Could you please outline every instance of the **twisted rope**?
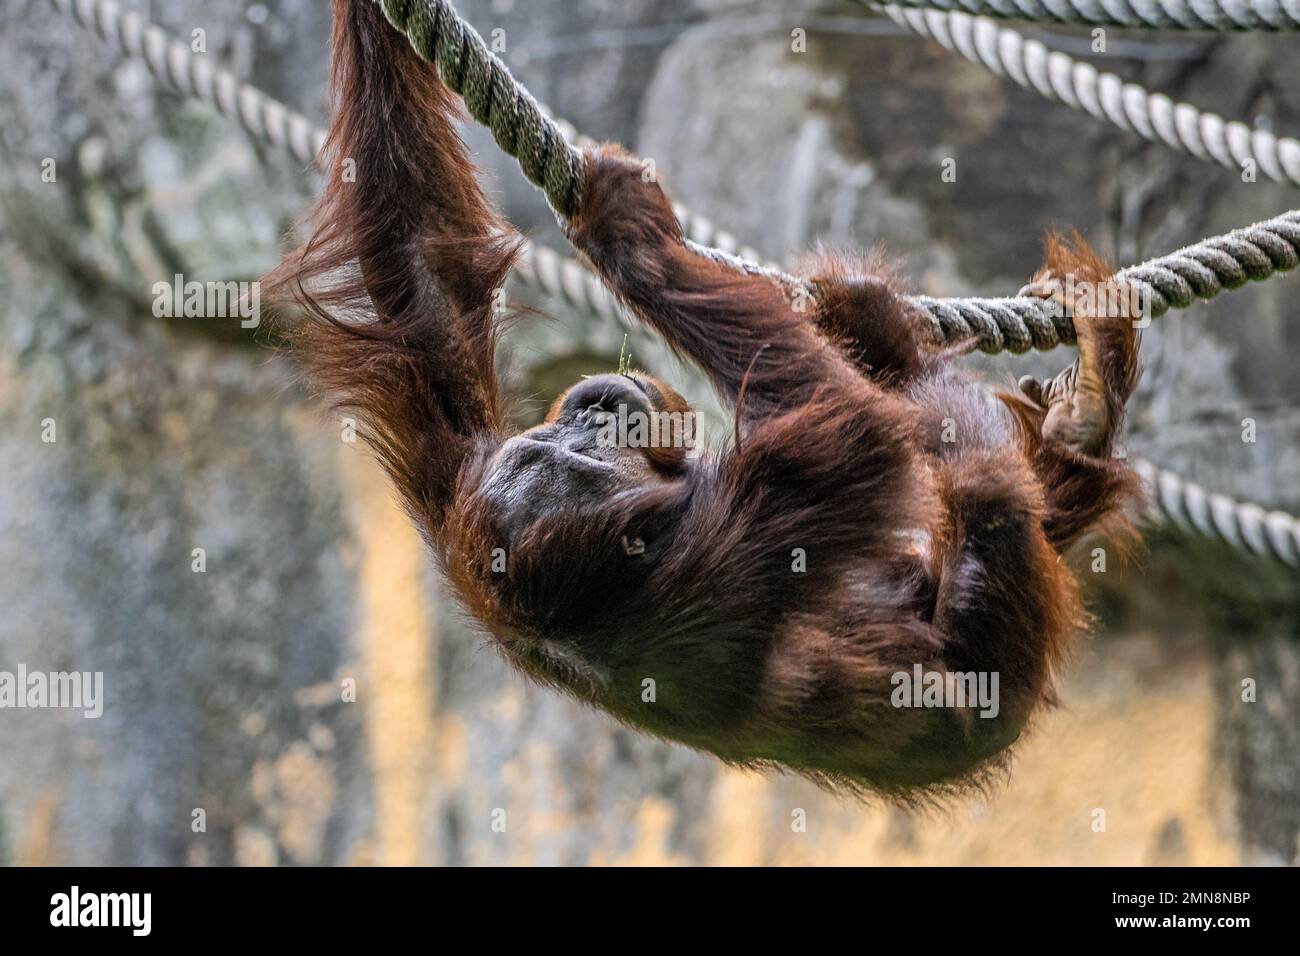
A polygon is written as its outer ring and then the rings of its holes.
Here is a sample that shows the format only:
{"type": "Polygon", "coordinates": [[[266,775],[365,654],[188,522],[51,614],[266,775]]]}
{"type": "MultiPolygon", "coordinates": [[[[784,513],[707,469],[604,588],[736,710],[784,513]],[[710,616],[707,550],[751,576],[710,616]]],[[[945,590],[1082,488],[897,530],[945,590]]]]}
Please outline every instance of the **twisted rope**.
{"type": "MultiPolygon", "coordinates": [[[[327,133],[304,116],[241,80],[228,70],[214,65],[134,12],[124,11],[115,0],[51,0],[52,6],[111,43],[119,52],[143,61],[154,77],[186,96],[206,102],[237,123],[255,139],[279,148],[306,165],[314,165],[327,133]]],[[[526,285],[596,317],[624,321],[618,305],[599,278],[576,262],[542,246],[528,244],[522,251],[515,275],[526,285]]]]}
{"type": "Polygon", "coordinates": [[[492,53],[476,30],[459,16],[448,0],[376,0],[392,25],[407,36],[419,57],[435,65],[444,83],[462,97],[470,116],[490,130],[499,146],[517,160],[526,177],[541,189],[554,209],[564,218],[571,218],[579,209],[584,171],[583,154],[566,140],[562,130],[512,75],[504,64],[492,53]]]}
{"type": "MultiPolygon", "coordinates": [[[[394,26],[408,35],[419,56],[435,64],[448,86],[464,95],[471,115],[490,127],[503,150],[518,157],[528,178],[541,186],[556,211],[569,217],[580,203],[581,153],[565,141],[563,130],[519,84],[446,0],[378,0],[394,26]]],[[[1292,213],[1190,246],[1173,255],[1122,271],[1116,278],[1134,284],[1150,318],[1213,294],[1300,265],[1300,236],[1297,232],[1297,213],[1292,213]]],[[[975,337],[979,348],[987,352],[1050,349],[1075,340],[1072,320],[1036,298],[984,299],[943,299],[911,297],[910,304],[936,337],[948,342],[975,337]]],[[[692,242],[693,251],[748,273],[766,276],[815,300],[813,288],[799,278],[741,256],[692,242]]]]}
{"type": "MultiPolygon", "coordinates": [[[[470,113],[489,125],[502,148],[518,158],[526,175],[543,189],[559,214],[577,210],[582,154],[565,140],[565,130],[519,85],[445,0],[375,0],[411,36],[418,52],[430,51],[441,74],[456,81],[452,88],[468,92],[470,113]]],[[[116,45],[122,52],[143,60],[153,74],[181,92],[208,101],[255,136],[310,162],[325,135],[300,115],[201,58],[134,13],[124,13],[113,0],[51,0],[54,6],[116,45]]],[[[1295,267],[1300,258],[1299,213],[1290,212],[1274,219],[1197,243],[1169,256],[1121,271],[1117,278],[1135,283],[1151,318],[1230,288],[1295,267]]],[[[937,339],[950,342],[973,338],[985,352],[1044,350],[1075,341],[1072,321],[1037,298],[938,298],[914,295],[908,303],[937,339]]],[[[535,262],[538,247],[530,246],[518,272],[526,282],[604,317],[619,317],[618,307],[594,275],[570,260],[535,262]]],[[[696,252],[748,272],[763,275],[814,300],[813,289],[800,279],[755,261],[758,257],[704,219],[684,213],[684,226],[696,252]],[[707,240],[726,243],[739,252],[705,246],[707,240]]]]}
{"type": "MultiPolygon", "coordinates": [[[[221,69],[210,66],[134,13],[124,14],[114,0],[52,0],[53,6],[116,45],[124,53],[146,61],[152,74],[186,95],[209,102],[257,138],[311,164],[325,138],[324,130],[221,69]]],[[[1229,544],[1240,550],[1300,567],[1300,519],[1206,492],[1199,486],[1141,460],[1133,465],[1151,489],[1152,517],[1229,544]]],[[[1280,243],[1251,233],[1267,223],[1201,244],[1125,272],[1153,271],[1152,281],[1187,289],[1187,302],[1210,284],[1196,250],[1210,242],[1225,242],[1241,233],[1248,234],[1220,259],[1212,259],[1229,278],[1228,287],[1295,265],[1297,216],[1294,212],[1269,222],[1289,221],[1291,240],[1280,243]],[[1184,281],[1183,272],[1190,272],[1199,282],[1184,281]]],[[[526,245],[515,274],[527,284],[594,316],[622,321],[616,301],[594,274],[545,246],[526,245]]],[[[1037,329],[1044,342],[1053,334],[1064,340],[1073,327],[1040,316],[1041,303],[1034,299],[934,299],[919,297],[912,301],[940,328],[951,329],[950,337],[959,338],[983,315],[994,336],[1013,321],[1025,329],[1037,329]],[[1045,331],[1043,320],[1057,331],[1045,331]]],[[[736,249],[740,269],[753,267],[744,261],[759,258],[705,220],[677,207],[687,234],[695,243],[712,242],[724,248],[711,253],[725,256],[736,249]]],[[[580,140],[577,131],[562,121],[549,120],[569,140],[580,140]]]]}
{"type": "Polygon", "coordinates": [[[890,4],[881,7],[895,22],[1026,88],[1153,141],[1236,170],[1251,160],[1275,182],[1300,186],[1300,141],[1231,121],[1131,83],[1060,52],[1050,51],[1044,44],[986,19],[959,12],[916,9],[890,4]]]}
{"type": "MultiPolygon", "coordinates": [[[[519,158],[526,175],[543,189],[555,210],[568,218],[579,206],[583,155],[565,140],[563,128],[520,86],[472,28],[462,20],[447,0],[377,0],[394,26],[408,35],[418,55],[435,64],[445,82],[464,96],[471,115],[492,129],[494,137],[506,152],[519,158]]],[[[1149,317],[1158,317],[1172,307],[1185,307],[1193,301],[1300,264],[1300,239],[1295,212],[1203,242],[1157,260],[1122,271],[1116,278],[1134,285],[1149,317]]],[[[937,339],[949,342],[973,338],[985,352],[1046,350],[1075,340],[1072,320],[1042,300],[1023,297],[1003,299],[970,298],[946,299],[919,296],[908,299],[910,306],[937,339]]],[[[812,301],[817,297],[810,284],[773,267],[692,241],[688,244],[697,253],[747,273],[765,276],[812,301]]]]}
{"type": "Polygon", "coordinates": [[[1208,492],[1198,484],[1183,479],[1169,471],[1158,468],[1148,461],[1133,461],[1133,466],[1147,486],[1152,517],[1193,533],[1223,542],[1240,551],[1282,562],[1293,567],[1300,567],[1300,519],[1280,511],[1267,511],[1254,503],[1240,502],[1223,495],[1208,492]]]}
{"type": "MultiPolygon", "coordinates": [[[[550,118],[443,0],[375,0],[427,51],[431,49],[440,72],[455,78],[461,91],[467,90],[504,150],[522,153],[521,165],[545,191],[551,183],[556,211],[576,200],[582,157],[564,138],[573,128],[550,118]]],[[[188,95],[203,99],[238,121],[252,134],[309,161],[325,135],[301,116],[197,56],[134,13],[123,13],[114,0],[52,0],[54,6],[148,65],[153,74],[188,95]]],[[[1171,255],[1123,270],[1116,278],[1134,283],[1152,318],[1168,310],[1295,267],[1300,256],[1300,213],[1294,212],[1189,246],[1171,255]]],[[[1074,340],[1072,321],[1036,298],[938,298],[915,295],[908,302],[937,338],[949,342],[975,337],[984,352],[1046,350],[1074,340]]],[[[618,307],[596,277],[575,263],[528,246],[518,274],[532,285],[604,317],[618,317],[618,307]]],[[[811,289],[800,280],[756,261],[751,249],[732,252],[703,245],[709,239],[737,249],[735,238],[678,207],[695,251],[745,271],[770,276],[789,288],[811,289]]]]}
{"type": "Polygon", "coordinates": [[[112,44],[121,52],[144,62],[152,75],[180,93],[207,102],[223,114],[238,121],[252,136],[285,150],[302,163],[311,164],[324,141],[324,131],[314,128],[306,118],[240,80],[228,70],[213,66],[136,13],[125,11],[113,0],[51,0],[54,7],[112,44]]]}
{"type": "Polygon", "coordinates": [[[513,274],[526,285],[546,295],[557,299],[580,313],[625,325],[629,323],[618,302],[598,276],[575,261],[546,246],[527,243],[521,252],[513,274]]]}
{"type": "MultiPolygon", "coordinates": [[[[751,262],[760,262],[763,255],[751,247],[742,245],[736,236],[718,226],[709,219],[680,203],[674,203],[673,208],[685,237],[697,246],[708,247],[733,257],[751,262]]],[[[577,148],[585,150],[599,145],[597,141],[581,132],[571,123],[563,118],[554,116],[543,103],[538,105],[560,131],[565,140],[577,148]]],[[[767,263],[767,269],[776,269],[776,265],[767,263]]]]}
{"type": "MultiPolygon", "coordinates": [[[[1164,256],[1121,270],[1113,281],[1133,285],[1146,318],[1157,318],[1173,308],[1186,308],[1198,299],[1210,299],[1225,289],[1237,289],[1248,281],[1264,279],[1300,266],[1300,210],[1293,210],[1271,219],[1200,241],[1164,256]]],[[[935,336],[949,342],[976,336],[981,350],[992,353],[1003,350],[1021,354],[1031,348],[1045,350],[1076,341],[1072,320],[1038,298],[937,298],[918,296],[909,300],[922,318],[931,321],[935,336]]]]}
{"type": "MultiPolygon", "coordinates": [[[[895,0],[899,6],[963,12],[978,16],[1071,24],[1102,25],[1130,28],[1173,29],[1205,31],[1283,31],[1300,29],[1300,3],[1295,0],[895,0]]],[[[872,6],[874,0],[857,0],[872,6]]]]}
{"type": "MultiPolygon", "coordinates": [[[[314,165],[327,133],[303,115],[244,82],[227,69],[216,66],[137,13],[123,10],[115,0],[51,0],[51,5],[114,46],[121,53],[143,62],[156,80],[184,95],[210,104],[258,140],[280,148],[300,162],[314,165]]],[[[522,104],[522,137],[516,137],[509,149],[493,127],[497,140],[512,156],[517,148],[527,157],[561,157],[521,165],[534,183],[544,188],[548,175],[562,177],[558,201],[568,207],[580,174],[564,156],[581,156],[571,147],[557,151],[553,134],[540,130],[552,128],[562,141],[583,147],[595,145],[595,141],[579,133],[570,123],[554,118],[510,77],[504,66],[491,57],[498,67],[493,84],[507,84],[512,95],[499,97],[493,92],[489,111],[498,128],[507,124],[504,103],[522,104]]],[[[523,250],[516,274],[524,283],[592,315],[623,321],[618,305],[593,272],[547,248],[530,245],[523,250]]],[[[700,246],[712,246],[746,260],[759,260],[759,253],[740,244],[736,237],[683,206],[674,205],[685,235],[700,246]]],[[[410,23],[411,4],[406,2],[403,22],[410,23]]],[[[563,211],[556,199],[548,195],[557,211],[563,211]]]]}

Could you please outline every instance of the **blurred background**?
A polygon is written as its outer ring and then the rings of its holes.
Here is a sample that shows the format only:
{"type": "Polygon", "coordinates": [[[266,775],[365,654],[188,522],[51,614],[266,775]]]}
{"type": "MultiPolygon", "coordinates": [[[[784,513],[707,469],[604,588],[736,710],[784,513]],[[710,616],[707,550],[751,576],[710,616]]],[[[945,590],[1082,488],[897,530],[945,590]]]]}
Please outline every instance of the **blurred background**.
{"type": "MultiPolygon", "coordinates": [[[[383,478],[329,410],[305,394],[266,326],[241,330],[238,320],[155,318],[152,285],[173,278],[251,281],[272,265],[319,184],[307,165],[256,141],[209,107],[171,92],[45,0],[0,1],[0,588],[0,669],[103,671],[105,713],[0,709],[0,862],[8,864],[1286,864],[1300,860],[1300,573],[1203,541],[1157,530],[1144,557],[1083,574],[1100,623],[1062,684],[1062,703],[1022,746],[1011,777],[986,795],[921,812],[836,799],[799,780],[734,772],[685,749],[644,739],[511,673],[450,602],[383,478]]],[[[918,292],[1011,295],[1038,266],[1042,232],[1073,225],[1116,261],[1135,262],[1296,206],[1295,191],[1160,148],[1018,87],[850,2],[763,0],[462,0],[456,5],[485,36],[500,28],[506,62],[541,100],[590,136],[621,141],[653,160],[670,193],[775,260],[814,245],[888,246],[918,292]],[[940,178],[946,158],[956,159],[956,183],[940,178]],[[792,50],[793,29],[806,30],[806,51],[792,50]]],[[[1299,278],[1289,275],[1158,320],[1145,339],[1146,378],[1133,413],[1129,450],[1220,492],[1300,512],[1299,278]]],[[[1229,118],[1300,131],[1299,36],[1111,32],[1106,56],[1091,55],[1087,31],[1025,29],[1053,47],[1229,118]]],[[[124,2],[187,43],[202,29],[206,54],[319,123],[327,121],[327,5],[317,0],[124,2]]],[[[524,324],[509,339],[508,379],[525,421],[579,374],[614,369],[625,329],[537,299],[553,319],[524,324]]],[[[479,128],[465,132],[510,216],[530,236],[567,254],[544,203],[479,128]]],[[[633,329],[633,361],[675,381],[709,409],[700,381],[633,329]]],[[[999,384],[1066,364],[1065,353],[975,360],[999,384]]]]}

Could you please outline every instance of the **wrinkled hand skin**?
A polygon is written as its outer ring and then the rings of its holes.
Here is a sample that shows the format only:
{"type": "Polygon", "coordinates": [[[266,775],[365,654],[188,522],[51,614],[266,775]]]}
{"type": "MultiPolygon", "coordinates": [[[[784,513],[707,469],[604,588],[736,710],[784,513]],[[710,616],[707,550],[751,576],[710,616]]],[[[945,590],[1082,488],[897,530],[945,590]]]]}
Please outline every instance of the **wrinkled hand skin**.
{"type": "MultiPolygon", "coordinates": [[[[1113,314],[1100,310],[1101,290],[1126,291],[1110,281],[1113,271],[1075,234],[1072,245],[1055,235],[1048,238],[1048,263],[1020,293],[1049,300],[1074,320],[1079,354],[1069,367],[1044,382],[1027,375],[1018,382],[1022,393],[1047,412],[1041,428],[1043,439],[1056,443],[1077,454],[1096,457],[1107,453],[1119,427],[1116,404],[1120,411],[1135,383],[1138,342],[1137,328],[1130,308],[1117,308],[1113,314]],[[1086,282],[1094,292],[1090,300],[1077,292],[1086,282]]],[[[1121,304],[1128,305],[1128,296],[1116,295],[1121,304]]]]}

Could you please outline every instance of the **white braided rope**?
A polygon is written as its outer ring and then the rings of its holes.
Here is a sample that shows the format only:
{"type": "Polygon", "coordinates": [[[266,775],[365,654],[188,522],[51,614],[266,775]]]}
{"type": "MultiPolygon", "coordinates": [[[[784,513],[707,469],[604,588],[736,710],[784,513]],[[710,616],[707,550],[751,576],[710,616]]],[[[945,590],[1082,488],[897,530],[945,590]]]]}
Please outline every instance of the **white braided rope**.
{"type": "MultiPolygon", "coordinates": [[[[122,52],[145,60],[153,74],[189,96],[205,100],[242,125],[250,134],[306,162],[312,163],[326,135],[308,120],[257,90],[239,82],[228,71],[211,66],[133,13],[123,13],[114,0],[51,0],[56,8],[115,43],[122,52]]],[[[1205,492],[1201,487],[1141,460],[1133,464],[1150,488],[1153,516],[1178,526],[1226,542],[1240,550],[1300,567],[1300,522],[1292,516],[1205,492]]],[[[597,276],[550,248],[529,243],[524,249],[515,273],[524,283],[559,299],[572,308],[603,318],[623,321],[617,302],[597,276]]],[[[718,247],[726,255],[738,246],[734,238],[682,207],[677,208],[685,230],[693,242],[718,247]]],[[[580,145],[584,140],[570,124],[562,124],[567,139],[580,145]]],[[[739,248],[735,254],[754,261],[760,258],[750,250],[739,248]]]]}
{"type": "Polygon", "coordinates": [[[1146,484],[1152,516],[1187,531],[1226,543],[1236,549],[1261,557],[1277,560],[1293,567],[1300,567],[1300,521],[1295,516],[1279,511],[1268,511],[1253,503],[1237,501],[1224,495],[1208,492],[1199,485],[1145,461],[1137,460],[1132,465],[1146,484]]]}
{"type": "MultiPolygon", "coordinates": [[[[226,116],[236,121],[256,139],[280,148],[304,164],[314,164],[327,135],[325,130],[315,126],[304,116],[239,79],[227,69],[216,66],[134,12],[123,10],[115,0],[51,0],[53,6],[114,45],[120,52],[144,62],[153,76],[185,95],[207,102],[226,116]]],[[[521,281],[547,295],[557,297],[570,306],[603,318],[624,321],[616,302],[597,277],[572,259],[566,258],[545,247],[530,244],[524,248],[516,274],[521,281]]]]}
{"type": "MultiPolygon", "coordinates": [[[[1279,31],[1300,29],[1300,0],[896,0],[901,6],[963,12],[979,16],[1058,23],[1114,26],[1118,27],[1210,31],[1279,31]]],[[[870,4],[873,0],[858,0],[870,4]]]]}
{"type": "MultiPolygon", "coordinates": [[[[135,13],[123,12],[115,0],[51,0],[55,8],[95,31],[129,55],[143,59],[153,74],[184,93],[205,100],[236,120],[253,135],[289,151],[293,156],[310,162],[325,135],[302,116],[198,56],[135,13]]],[[[1295,265],[1294,218],[1289,215],[1221,237],[1214,237],[1169,258],[1180,267],[1171,271],[1162,259],[1124,272],[1149,287],[1153,316],[1214,293],[1295,265]]],[[[992,299],[914,297],[909,302],[945,340],[975,336],[987,351],[1045,349],[1073,338],[1069,321],[1048,314],[1040,300],[1020,298],[992,299]]],[[[568,258],[536,263],[537,246],[528,246],[519,271],[522,280],[549,295],[558,295],[577,308],[585,304],[601,317],[621,317],[617,306],[592,274],[568,258]]],[[[787,285],[799,281],[757,261],[759,257],[708,221],[679,207],[684,229],[698,251],[741,268],[777,276],[787,285]]],[[[571,124],[563,124],[565,133],[580,141],[571,124]]]]}
{"type": "Polygon", "coordinates": [[[596,274],[585,268],[573,259],[562,255],[549,247],[529,242],[522,249],[513,274],[526,285],[548,296],[553,297],[581,313],[627,325],[628,321],[616,299],[596,274]]]}
{"type": "Polygon", "coordinates": [[[230,71],[213,65],[134,12],[124,11],[114,0],[50,0],[57,10],[72,17],[129,56],[143,61],[153,76],[182,93],[209,103],[224,115],[233,118],[257,138],[284,149],[301,162],[311,164],[324,140],[324,131],[314,128],[306,118],[240,80],[230,71]]]}
{"type": "MultiPolygon", "coordinates": [[[[216,66],[134,12],[125,10],[114,0],[50,0],[56,10],[71,17],[129,56],[143,61],[153,76],[184,95],[207,102],[259,140],[281,148],[303,163],[314,164],[327,132],[313,125],[306,117],[239,79],[229,70],[216,66]]],[[[575,261],[543,246],[528,244],[523,251],[515,274],[524,284],[597,317],[626,322],[616,300],[595,275],[575,261]]],[[[737,238],[679,204],[676,208],[684,233],[694,241],[748,259],[759,260],[759,253],[740,245],[737,238]]],[[[581,134],[568,122],[556,119],[568,141],[581,146],[595,145],[595,141],[581,134]]]]}
{"type": "Polygon", "coordinates": [[[1202,160],[1240,170],[1250,160],[1273,181],[1300,186],[1300,141],[1229,120],[1146,89],[1066,55],[987,19],[960,12],[905,8],[893,3],[880,6],[898,24],[921,36],[931,38],[948,49],[1053,101],[1060,102],[1148,139],[1191,154],[1202,160]]]}

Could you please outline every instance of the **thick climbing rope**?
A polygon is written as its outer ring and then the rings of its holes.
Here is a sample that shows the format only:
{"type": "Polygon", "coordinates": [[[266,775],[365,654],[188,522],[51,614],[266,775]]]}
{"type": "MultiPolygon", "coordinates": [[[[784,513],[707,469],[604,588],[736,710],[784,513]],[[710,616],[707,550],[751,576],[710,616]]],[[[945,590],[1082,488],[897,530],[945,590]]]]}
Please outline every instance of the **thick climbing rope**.
{"type": "MultiPolygon", "coordinates": [[[[206,102],[241,125],[253,138],[281,149],[303,164],[315,164],[327,132],[299,113],[241,80],[228,70],[215,65],[134,12],[124,10],[115,0],[51,0],[52,6],[109,42],[120,52],[143,62],[155,78],[183,95],[206,102]]],[[[622,320],[617,302],[593,272],[547,247],[529,243],[522,252],[516,274],[522,282],[579,310],[607,319],[622,320]]]]}
{"type": "MultiPolygon", "coordinates": [[[[900,6],[964,12],[973,15],[1044,22],[1130,28],[1175,29],[1206,31],[1279,31],[1300,29],[1300,2],[1296,0],[893,0],[900,6]]],[[[880,0],[858,0],[869,5],[880,0]]]]}
{"type": "MultiPolygon", "coordinates": [[[[1185,308],[1199,299],[1209,299],[1226,289],[1236,289],[1252,280],[1261,280],[1300,266],[1300,210],[1292,210],[1280,216],[1189,245],[1175,252],[1119,271],[1112,281],[1134,286],[1147,318],[1157,318],[1173,308],[1185,308]]],[[[908,300],[937,325],[937,334],[946,341],[957,341],[975,336],[984,352],[1009,351],[1020,354],[1032,348],[1043,350],[1074,341],[1073,321],[1058,310],[1050,311],[1043,300],[1035,298],[960,298],[946,299],[918,296],[908,300]]]]}
{"type": "MultiPolygon", "coordinates": [[[[710,220],[679,203],[674,203],[673,208],[686,238],[697,245],[710,247],[728,255],[755,262],[761,261],[762,255],[751,247],[743,246],[735,235],[717,226],[710,220]]],[[[597,141],[580,132],[567,120],[548,113],[567,141],[580,149],[586,149],[598,145],[597,141]]],[[[777,268],[774,264],[768,268],[777,268]]]]}
{"type": "Polygon", "coordinates": [[[1144,461],[1134,461],[1133,466],[1146,485],[1152,517],[1260,557],[1275,559],[1294,567],[1300,567],[1300,519],[1279,511],[1268,511],[1254,504],[1236,501],[1226,496],[1207,492],[1200,486],[1144,461]]]}
{"type": "Polygon", "coordinates": [[[414,50],[423,59],[435,65],[444,83],[462,97],[469,115],[490,130],[501,149],[516,159],[527,178],[541,188],[558,215],[571,219],[579,210],[584,172],[583,154],[565,139],[563,132],[490,50],[476,30],[461,18],[447,0],[372,0],[380,5],[391,24],[408,37],[414,50]]]}
{"type": "Polygon", "coordinates": [[[50,0],[57,10],[72,17],[129,56],[141,60],[155,77],[185,95],[205,101],[227,116],[235,119],[255,137],[287,150],[295,159],[308,164],[313,162],[324,140],[324,131],[314,128],[307,119],[240,80],[228,70],[215,67],[135,12],[124,11],[113,0],[50,0]]]}
{"type": "MultiPolygon", "coordinates": [[[[285,150],[295,158],[310,164],[324,141],[326,132],[261,92],[238,81],[231,73],[198,60],[188,47],[170,40],[165,33],[135,14],[124,13],[114,0],[52,0],[54,6],[115,44],[124,53],[144,60],[153,75],[186,95],[209,102],[261,141],[285,150]]],[[[1133,464],[1148,486],[1152,517],[1254,554],[1300,567],[1300,519],[1212,493],[1142,460],[1133,464]]],[[[592,273],[550,249],[529,244],[515,273],[529,284],[579,310],[600,317],[622,320],[613,297],[592,273]]],[[[709,221],[678,208],[687,235],[698,244],[712,243],[749,260],[758,256],[740,247],[733,237],[716,229],[709,221]]],[[[940,316],[954,324],[965,320],[962,308],[945,311],[953,303],[981,302],[995,315],[1009,303],[1037,300],[934,300],[940,316]]],[[[1268,272],[1263,259],[1241,248],[1242,262],[1261,277],[1268,272]]],[[[564,121],[552,121],[567,140],[580,143],[585,139],[564,121]]],[[[1276,247],[1266,244],[1259,254],[1274,262],[1266,250],[1276,247]]]]}
{"type": "MultiPolygon", "coordinates": [[[[125,10],[114,0],[51,0],[52,6],[113,45],[121,53],[142,61],[154,77],[177,92],[210,104],[257,139],[285,150],[292,158],[305,164],[314,164],[327,133],[295,111],[194,52],[137,13],[125,10]]],[[[594,273],[548,247],[529,243],[522,249],[514,275],[526,285],[583,312],[603,319],[624,320],[619,304],[594,273]]],[[[722,252],[753,261],[760,255],[702,216],[677,203],[675,207],[685,235],[701,246],[715,246],[722,252]]],[[[595,144],[564,120],[554,119],[553,123],[567,141],[581,147],[595,144]]]]}
{"type": "MultiPolygon", "coordinates": [[[[433,61],[449,86],[465,95],[470,114],[490,127],[501,148],[517,158],[527,177],[541,187],[558,213],[578,208],[583,156],[565,137],[565,131],[513,78],[472,27],[463,21],[446,0],[376,0],[396,27],[408,33],[418,54],[433,61]]],[[[142,58],[154,74],[183,92],[208,100],[255,135],[286,145],[300,158],[309,144],[319,144],[319,136],[302,117],[195,56],[134,13],[125,13],[111,0],[52,0],[57,9],[70,13],[128,54],[142,58]]],[[[1195,244],[1166,257],[1124,270],[1116,278],[1135,283],[1152,319],[1169,310],[1293,267],[1300,261],[1299,213],[1294,212],[1195,244]]],[[[921,321],[927,321],[935,338],[951,341],[973,338],[985,352],[1049,349],[1075,340],[1071,318],[1050,312],[1044,301],[1034,298],[938,298],[917,295],[908,300],[921,321]]],[[[520,277],[548,287],[574,306],[589,306],[604,316],[618,316],[617,305],[592,274],[532,246],[543,261],[524,261],[520,277]]],[[[795,277],[754,261],[743,249],[734,253],[704,244],[719,237],[708,222],[699,221],[689,233],[695,251],[751,273],[766,275],[790,289],[802,289],[812,301],[816,292],[795,277]]]]}
{"type": "MultiPolygon", "coordinates": [[[[380,3],[393,26],[407,34],[418,55],[434,64],[448,86],[464,95],[469,113],[490,128],[502,149],[518,158],[527,176],[540,185],[558,214],[567,217],[581,202],[582,153],[566,142],[561,129],[513,78],[472,27],[460,18],[448,0],[373,0],[380,3]]],[[[1150,318],[1255,279],[1262,279],[1300,264],[1300,211],[1293,212],[1191,245],[1168,256],[1120,271],[1115,280],[1133,284],[1150,318]]],[[[973,338],[984,352],[1046,350],[1074,340],[1073,320],[1036,298],[983,299],[975,298],[942,299],[920,296],[908,300],[937,337],[948,342],[973,338]]],[[[810,301],[816,291],[802,280],[768,266],[692,242],[695,251],[750,273],[768,276],[789,289],[802,289],[810,301]]]]}
{"type": "Polygon", "coordinates": [[[946,12],[884,4],[879,8],[899,24],[1028,89],[1150,140],[1241,172],[1250,162],[1271,180],[1300,187],[1300,141],[1205,112],[1185,102],[1178,102],[1073,58],[988,19],[954,11],[946,12]]]}

